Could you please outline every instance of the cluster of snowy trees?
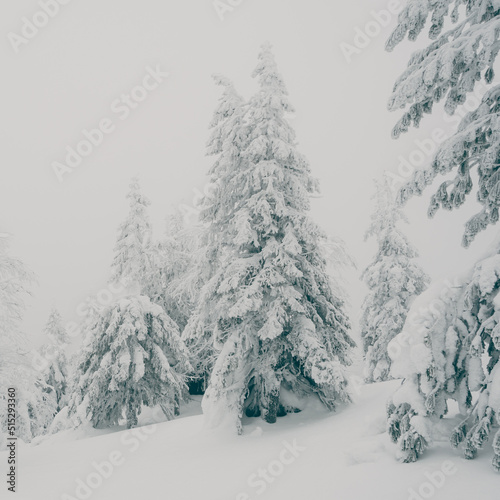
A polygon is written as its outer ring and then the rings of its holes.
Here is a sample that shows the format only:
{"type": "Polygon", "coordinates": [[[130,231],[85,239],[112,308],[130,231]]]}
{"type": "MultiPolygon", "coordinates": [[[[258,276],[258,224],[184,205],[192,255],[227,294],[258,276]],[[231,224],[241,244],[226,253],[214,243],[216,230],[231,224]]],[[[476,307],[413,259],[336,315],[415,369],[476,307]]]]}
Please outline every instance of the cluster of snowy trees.
{"type": "MultiPolygon", "coordinates": [[[[110,281],[126,283],[126,291],[106,308],[90,312],[85,321],[83,346],[68,361],[68,338],[57,310],[51,312],[45,331],[50,342],[41,347],[40,354],[46,362],[36,377],[41,391],[29,390],[46,399],[42,428],[20,437],[28,441],[44,432],[51,432],[88,423],[97,428],[118,425],[136,426],[143,407],[160,407],[168,420],[178,414],[188,393],[203,394],[203,409],[209,426],[226,425],[241,433],[243,415],[261,417],[270,423],[290,412],[300,411],[309,397],[317,398],[330,410],[350,401],[345,367],[349,365],[354,342],[349,335],[350,325],[339,283],[331,279],[331,263],[336,271],[347,261],[343,247],[336,239],[329,247],[327,237],[308,215],[311,197],[319,190],[306,159],[299,153],[294,132],[287,119],[293,109],[269,45],[263,45],[254,74],[259,89],[248,101],[241,97],[227,78],[219,76],[214,79],[223,90],[213,118],[207,153],[215,159],[209,175],[213,189],[203,200],[198,222],[189,226],[179,212],[169,218],[164,238],[155,240],[148,215],[149,200],[142,194],[137,178],[132,181],[128,195],[130,213],[119,228],[110,281]]],[[[32,423],[39,420],[30,408],[32,423]]],[[[19,269],[18,283],[25,278],[19,269]]]]}
{"type": "MultiPolygon", "coordinates": [[[[347,369],[355,346],[337,269],[347,262],[342,245],[333,245],[334,273],[330,267],[325,235],[309,216],[311,198],[320,187],[300,150],[288,118],[293,109],[269,44],[262,47],[254,74],[259,90],[248,100],[241,97],[227,77],[214,78],[223,90],[212,121],[207,153],[215,159],[208,174],[213,190],[203,198],[197,223],[189,225],[179,212],[169,218],[164,237],[155,241],[148,215],[149,203],[135,178],[130,185],[128,218],[120,225],[110,280],[127,284],[127,291],[106,309],[91,312],[85,320],[85,343],[70,363],[67,353],[68,338],[57,310],[52,311],[45,332],[52,342],[39,350],[48,361],[42,372],[35,372],[27,362],[18,327],[32,275],[8,255],[5,240],[0,239],[0,380],[8,385],[14,376],[20,395],[20,437],[28,441],[41,434],[85,423],[98,427],[118,425],[136,426],[143,407],[160,407],[167,419],[178,415],[188,394],[203,394],[202,406],[208,426],[226,426],[240,434],[243,416],[260,417],[270,424],[290,412],[300,411],[308,398],[316,398],[330,410],[350,401],[347,369]]],[[[412,195],[421,194],[439,175],[452,173],[432,197],[429,213],[461,206],[473,189],[472,170],[478,180],[477,198],[483,209],[466,223],[463,245],[469,246],[478,232],[499,221],[500,185],[499,85],[488,90],[478,108],[464,117],[455,135],[442,144],[429,168],[420,171],[396,194],[385,178],[377,182],[374,213],[366,237],[376,240],[376,254],[361,276],[369,290],[362,306],[360,328],[367,383],[403,378],[388,406],[388,430],[406,463],[416,460],[430,444],[449,407],[449,400],[457,401],[461,416],[449,430],[452,446],[462,446],[466,457],[473,459],[500,422],[500,238],[490,253],[452,283],[430,283],[417,261],[418,254],[401,229],[406,221],[402,206],[412,195]]],[[[491,85],[494,77],[493,65],[500,46],[500,5],[490,0],[409,0],[386,47],[391,51],[403,38],[416,39],[430,18],[430,46],[415,53],[394,87],[388,108],[406,110],[393,131],[394,138],[418,123],[441,100],[452,115],[480,79],[491,85]]],[[[493,466],[500,472],[500,433],[493,436],[493,466]]]]}
{"type": "MultiPolygon", "coordinates": [[[[449,210],[462,206],[473,190],[473,178],[477,179],[476,197],[482,209],[466,223],[462,245],[469,246],[479,232],[498,221],[500,198],[500,137],[499,133],[500,85],[494,85],[494,65],[499,50],[500,3],[489,0],[441,0],[430,2],[409,0],[399,16],[398,24],[386,46],[390,51],[407,36],[412,41],[418,37],[430,19],[429,36],[432,41],[426,48],[413,54],[407,68],[396,82],[389,103],[389,110],[404,109],[404,114],[395,127],[392,135],[397,137],[412,125],[418,126],[424,114],[432,112],[434,104],[444,100],[444,110],[452,115],[480,80],[491,86],[477,108],[463,118],[456,133],[442,144],[429,167],[416,173],[409,183],[399,191],[398,200],[401,205],[414,194],[420,195],[440,175],[448,175],[431,198],[429,216],[433,216],[440,207],[449,210]]],[[[452,446],[462,446],[466,458],[473,459],[500,423],[500,303],[497,297],[500,286],[500,240],[497,239],[490,253],[476,264],[470,272],[462,274],[453,284],[436,284],[418,299],[401,333],[394,339],[393,376],[405,378],[388,406],[388,427],[392,439],[399,444],[403,461],[415,461],[432,441],[437,425],[448,412],[450,400],[456,400],[463,418],[449,433],[452,446]]],[[[493,467],[500,472],[500,430],[493,437],[493,467]]]]}
{"type": "Polygon", "coordinates": [[[209,174],[214,190],[204,198],[197,228],[185,228],[182,219],[175,215],[169,222],[167,239],[155,243],[147,216],[148,200],[141,194],[136,181],[131,185],[129,217],[120,228],[111,280],[125,279],[129,285],[128,295],[98,316],[78,365],[69,412],[81,420],[89,417],[95,426],[114,425],[124,418],[129,426],[135,425],[142,405],[160,405],[169,419],[176,414],[189,385],[192,392],[204,392],[203,411],[210,426],[225,423],[240,433],[242,416],[260,416],[272,424],[278,416],[300,410],[298,401],[314,394],[330,410],[350,400],[343,368],[350,363],[350,352],[354,344],[348,333],[350,327],[342,298],[337,294],[327,272],[327,261],[322,243],[327,238],[308,215],[311,195],[319,189],[305,158],[297,150],[295,134],[286,118],[293,110],[269,45],[263,47],[253,76],[258,78],[259,90],[246,102],[225,77],[215,77],[223,91],[211,125],[208,154],[216,158],[209,174]]]}
{"type": "Polygon", "coordinates": [[[168,313],[164,301],[167,283],[163,279],[168,265],[162,257],[168,258],[168,252],[161,252],[162,244],[153,243],[151,226],[147,211],[150,202],[141,192],[137,178],[133,179],[127,197],[129,201],[129,215],[120,227],[113,261],[110,282],[127,284],[125,295],[98,313],[89,325],[82,351],[78,357],[73,386],[67,409],[62,415],[74,425],[90,421],[94,427],[105,427],[122,424],[132,427],[137,425],[139,416],[144,406],[161,408],[166,418],[170,419],[179,413],[180,404],[187,393],[186,377],[191,371],[188,354],[180,335],[179,324],[168,313]]]}

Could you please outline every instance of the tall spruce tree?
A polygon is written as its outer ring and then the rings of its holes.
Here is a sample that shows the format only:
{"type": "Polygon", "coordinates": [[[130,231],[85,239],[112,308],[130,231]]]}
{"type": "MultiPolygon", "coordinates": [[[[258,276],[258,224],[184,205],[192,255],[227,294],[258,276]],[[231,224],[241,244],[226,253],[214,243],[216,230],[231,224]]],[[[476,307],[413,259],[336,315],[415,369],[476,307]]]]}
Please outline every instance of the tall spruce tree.
{"type": "Polygon", "coordinates": [[[243,129],[234,132],[236,142],[241,136],[246,138],[242,161],[229,164],[229,185],[224,186],[220,201],[224,225],[212,224],[212,231],[222,231],[221,266],[203,289],[201,299],[210,315],[215,344],[219,352],[202,405],[207,422],[212,426],[225,423],[241,432],[241,418],[244,412],[249,416],[261,416],[269,423],[275,422],[277,416],[296,410],[283,395],[290,391],[299,395],[316,394],[326,407],[332,409],[349,399],[343,366],[350,363],[349,355],[354,343],[348,334],[349,324],[342,299],[333,293],[320,243],[325,236],[309,217],[310,195],[317,191],[317,183],[312,177],[307,162],[297,149],[295,135],[285,116],[293,110],[269,45],[264,45],[259,55],[259,63],[253,75],[259,79],[259,90],[247,106],[243,129]]]}
{"type": "MultiPolygon", "coordinates": [[[[414,318],[394,341],[401,355],[395,357],[394,376],[405,376],[402,387],[395,394],[389,406],[389,430],[393,439],[399,443],[405,461],[415,461],[432,439],[435,422],[448,411],[448,399],[457,399],[464,422],[451,433],[452,445],[465,442],[464,451],[466,458],[472,458],[487,439],[493,426],[500,424],[498,376],[500,352],[496,331],[497,307],[495,298],[500,287],[497,270],[498,244],[491,256],[479,262],[468,276],[461,278],[456,286],[441,286],[441,291],[427,291],[416,301],[414,318]],[[474,392],[478,402],[472,404],[474,392]]],[[[386,45],[390,51],[407,35],[410,40],[415,40],[431,17],[429,37],[434,40],[428,47],[413,54],[408,66],[396,83],[389,104],[389,110],[406,109],[392,133],[396,138],[412,125],[418,125],[424,113],[431,113],[434,104],[442,100],[446,111],[452,115],[482,78],[489,85],[494,80],[494,66],[499,49],[500,4],[486,0],[465,0],[426,2],[410,0],[399,16],[398,24],[386,45]],[[443,33],[444,21],[449,19],[455,26],[443,33]]],[[[432,197],[429,212],[430,217],[440,208],[451,209],[462,206],[473,187],[474,168],[478,180],[477,199],[483,208],[467,222],[463,239],[464,246],[468,246],[480,231],[497,222],[500,199],[500,145],[498,121],[500,86],[496,85],[487,91],[478,107],[463,118],[456,133],[441,145],[430,167],[415,173],[411,181],[400,191],[399,200],[403,204],[411,195],[419,194],[440,175],[454,173],[454,178],[444,181],[432,197]]],[[[493,466],[500,471],[500,436],[497,432],[493,443],[494,453],[493,466]]]]}
{"type": "Polygon", "coordinates": [[[384,179],[376,183],[376,205],[371,224],[365,238],[376,237],[378,248],[376,257],[364,271],[362,277],[369,289],[362,307],[362,315],[360,325],[365,357],[365,377],[368,382],[386,381],[390,377],[390,359],[388,351],[389,342],[402,330],[410,306],[415,297],[425,289],[429,280],[421,268],[413,260],[419,255],[398,227],[398,221],[407,222],[406,216],[397,205],[386,177],[384,179]]]}

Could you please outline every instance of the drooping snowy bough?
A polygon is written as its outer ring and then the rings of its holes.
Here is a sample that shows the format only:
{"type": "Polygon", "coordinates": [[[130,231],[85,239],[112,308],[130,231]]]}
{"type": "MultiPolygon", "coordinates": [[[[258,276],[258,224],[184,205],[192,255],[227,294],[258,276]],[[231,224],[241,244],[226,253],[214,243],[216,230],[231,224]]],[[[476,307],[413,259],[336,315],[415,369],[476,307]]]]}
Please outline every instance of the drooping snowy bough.
{"type": "MultiPolygon", "coordinates": [[[[389,103],[389,110],[407,108],[392,132],[396,138],[412,125],[418,126],[424,113],[431,113],[434,104],[444,99],[446,112],[452,115],[482,78],[487,85],[494,81],[494,64],[500,48],[500,2],[488,0],[441,0],[433,2],[409,0],[400,15],[398,24],[387,44],[388,50],[392,50],[407,34],[410,40],[416,39],[424,27],[428,17],[432,15],[429,37],[436,40],[426,48],[413,54],[407,68],[396,82],[389,103]],[[450,17],[456,26],[442,34],[443,25],[452,4],[453,8],[450,17]]],[[[464,246],[468,246],[478,232],[497,222],[500,199],[500,179],[498,158],[500,154],[499,114],[500,108],[500,85],[495,85],[486,93],[477,109],[465,116],[455,134],[443,143],[429,168],[415,172],[413,179],[401,190],[400,201],[404,202],[412,195],[419,194],[439,176],[455,171],[455,177],[442,183],[432,198],[429,213],[430,217],[440,208],[451,210],[462,205],[472,190],[473,183],[471,173],[476,170],[478,177],[478,188],[477,197],[483,208],[467,222],[463,242],[464,246]]]]}
{"type": "MultiPolygon", "coordinates": [[[[445,297],[436,301],[431,292],[424,293],[414,306],[413,312],[422,309],[391,344],[396,352],[401,349],[399,360],[394,360],[393,375],[406,377],[389,407],[389,431],[394,440],[400,443],[404,461],[413,461],[421,454],[436,428],[438,419],[447,412],[447,399],[456,399],[464,419],[453,431],[451,439],[453,446],[463,443],[466,458],[473,458],[480,447],[485,443],[493,428],[500,423],[499,380],[498,299],[499,277],[498,244],[491,256],[478,262],[470,276],[460,279],[456,285],[444,287],[445,297]]],[[[434,40],[428,47],[413,54],[407,68],[396,82],[389,104],[389,110],[406,109],[392,133],[396,138],[413,124],[417,127],[425,113],[431,113],[435,103],[444,100],[446,113],[453,114],[481,79],[488,85],[493,84],[495,63],[500,47],[500,2],[496,0],[445,0],[431,1],[409,0],[399,16],[398,23],[386,46],[390,51],[407,35],[410,40],[416,40],[430,17],[429,37],[434,40]],[[443,33],[444,21],[452,21],[452,27],[443,33]]],[[[402,204],[411,196],[419,194],[439,176],[454,173],[454,178],[444,181],[432,198],[429,213],[430,217],[440,208],[451,209],[462,206],[473,189],[474,173],[478,180],[477,198],[483,209],[467,222],[463,240],[463,246],[469,246],[478,232],[498,222],[500,199],[500,143],[498,114],[500,109],[500,86],[494,85],[486,93],[478,107],[463,118],[456,133],[442,144],[429,168],[415,172],[411,181],[400,190],[399,200],[402,204]]],[[[500,471],[500,433],[493,440],[494,453],[493,466],[500,471]]]]}
{"type": "MultiPolygon", "coordinates": [[[[404,377],[403,383],[393,396],[388,408],[389,418],[389,432],[393,440],[399,443],[404,461],[411,462],[418,458],[432,439],[437,427],[447,422],[439,420],[448,413],[450,399],[455,400],[463,417],[451,432],[451,442],[453,446],[463,445],[465,458],[472,459],[487,441],[493,428],[500,423],[500,366],[499,361],[500,348],[500,253],[495,253],[478,263],[470,274],[454,281],[436,284],[416,300],[403,331],[390,345],[393,359],[392,374],[396,377],[404,377]]],[[[500,471],[500,431],[497,431],[493,440],[494,455],[493,462],[494,468],[500,471]]]]}

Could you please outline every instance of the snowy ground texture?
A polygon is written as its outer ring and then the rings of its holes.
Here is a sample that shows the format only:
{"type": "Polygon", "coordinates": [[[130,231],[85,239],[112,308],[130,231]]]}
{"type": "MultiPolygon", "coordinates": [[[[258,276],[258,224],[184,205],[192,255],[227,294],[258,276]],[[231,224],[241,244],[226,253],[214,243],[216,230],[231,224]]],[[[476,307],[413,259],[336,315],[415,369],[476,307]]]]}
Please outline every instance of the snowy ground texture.
{"type": "MultiPolygon", "coordinates": [[[[482,451],[476,460],[467,461],[443,439],[443,443],[436,443],[416,464],[399,464],[395,458],[396,449],[385,432],[385,403],[400,382],[392,381],[360,387],[355,403],[333,415],[312,404],[302,412],[279,419],[275,425],[269,425],[259,419],[246,420],[243,436],[228,436],[204,430],[199,400],[193,400],[177,420],[130,430],[109,431],[81,430],[58,434],[36,446],[22,446],[19,451],[20,464],[16,500],[68,500],[72,499],[135,500],[139,499],[206,500],[249,500],[253,499],[294,500],[408,500],[430,499],[457,500],[471,498],[494,500],[499,498],[500,479],[490,466],[491,447],[482,451]]],[[[0,453],[0,462],[6,463],[5,453],[0,453]]]]}

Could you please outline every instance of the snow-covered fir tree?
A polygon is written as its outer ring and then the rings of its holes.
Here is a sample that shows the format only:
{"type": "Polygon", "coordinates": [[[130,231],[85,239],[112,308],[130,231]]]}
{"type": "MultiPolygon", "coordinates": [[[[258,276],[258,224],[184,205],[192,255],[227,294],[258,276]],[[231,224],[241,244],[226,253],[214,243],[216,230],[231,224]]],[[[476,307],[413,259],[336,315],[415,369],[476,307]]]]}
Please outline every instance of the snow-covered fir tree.
{"type": "Polygon", "coordinates": [[[199,218],[201,225],[199,239],[199,251],[195,254],[193,264],[191,268],[194,272],[188,282],[193,284],[190,288],[199,287],[202,291],[195,299],[196,307],[183,331],[183,337],[190,353],[193,370],[190,379],[190,392],[195,393],[204,393],[213,368],[216,355],[213,336],[213,324],[211,320],[211,305],[210,297],[203,297],[203,287],[214,275],[221,266],[222,257],[227,248],[231,246],[236,234],[234,226],[229,224],[232,214],[235,193],[239,190],[239,183],[243,167],[247,162],[243,156],[243,152],[247,139],[245,132],[244,117],[246,106],[244,100],[236,91],[231,81],[226,77],[218,75],[214,77],[216,84],[224,88],[210,125],[211,133],[207,146],[207,155],[216,157],[215,161],[209,172],[209,177],[212,188],[202,201],[199,218]]]}
{"type": "MultiPolygon", "coordinates": [[[[476,83],[482,79],[489,85],[494,80],[494,66],[498,52],[500,7],[489,0],[443,0],[428,2],[410,0],[400,14],[398,24],[386,45],[390,51],[407,35],[410,40],[416,39],[430,18],[429,37],[434,40],[428,47],[413,54],[407,68],[396,82],[389,104],[389,110],[406,108],[403,116],[394,128],[393,135],[397,137],[412,125],[418,126],[424,113],[431,113],[434,104],[444,99],[446,113],[453,114],[459,105],[464,103],[468,94],[474,90],[476,83]],[[456,25],[449,30],[442,32],[446,18],[456,25]]],[[[401,190],[400,198],[403,203],[412,195],[419,194],[439,176],[455,171],[455,178],[444,181],[432,198],[429,210],[430,217],[441,207],[449,210],[461,206],[472,191],[474,169],[478,178],[477,199],[483,208],[467,222],[463,242],[466,247],[471,243],[477,233],[498,221],[498,210],[500,202],[500,178],[498,158],[500,151],[500,137],[498,133],[498,112],[500,108],[500,85],[495,85],[486,93],[477,109],[463,118],[456,133],[442,144],[430,167],[416,172],[411,182],[401,190]]]]}
{"type": "Polygon", "coordinates": [[[7,419],[7,408],[6,401],[8,387],[16,388],[16,437],[26,442],[30,442],[35,437],[44,433],[50,424],[56,410],[56,404],[54,395],[47,393],[47,388],[34,369],[31,363],[31,351],[25,336],[20,329],[20,325],[25,309],[25,298],[30,295],[31,286],[34,281],[34,276],[24,265],[21,261],[11,256],[8,249],[8,236],[3,234],[0,237],[0,449],[4,449],[5,444],[7,419]]]}
{"type": "Polygon", "coordinates": [[[366,238],[375,237],[378,246],[375,258],[363,272],[362,278],[370,289],[363,303],[360,325],[365,361],[365,377],[368,382],[386,381],[390,376],[390,358],[388,352],[389,342],[402,330],[410,306],[415,297],[425,289],[429,280],[414,259],[419,255],[398,226],[398,222],[408,222],[400,207],[396,205],[393,193],[386,177],[376,183],[376,206],[366,238]]]}
{"type": "Polygon", "coordinates": [[[149,247],[151,243],[152,231],[147,212],[150,202],[141,192],[138,178],[133,178],[130,185],[130,190],[127,196],[129,203],[129,213],[126,219],[119,227],[114,259],[112,265],[112,273],[110,281],[114,283],[128,281],[130,286],[134,286],[141,290],[147,282],[151,271],[149,255],[149,247]]]}
{"type": "Polygon", "coordinates": [[[44,380],[50,391],[54,391],[57,403],[58,412],[66,403],[66,397],[68,393],[68,360],[66,354],[66,349],[69,342],[69,337],[62,323],[62,318],[57,309],[53,309],[50,314],[44,332],[50,341],[41,347],[40,352],[42,359],[46,360],[47,365],[44,371],[44,380]]]}
{"type": "Polygon", "coordinates": [[[159,405],[169,420],[178,413],[180,404],[187,390],[184,377],[191,369],[186,351],[177,326],[158,305],[152,303],[147,296],[132,296],[121,299],[103,311],[90,334],[88,343],[84,348],[79,361],[77,384],[70,405],[70,416],[84,422],[88,419],[95,428],[117,425],[123,420],[129,428],[136,425],[143,406],[159,405]]]}
{"type": "Polygon", "coordinates": [[[314,394],[330,409],[350,400],[343,366],[350,363],[350,352],[354,344],[348,333],[350,327],[342,299],[333,293],[320,243],[325,236],[309,217],[310,195],[317,191],[317,182],[312,178],[307,160],[297,151],[295,135],[285,115],[293,110],[269,45],[264,45],[259,55],[259,62],[253,76],[259,78],[260,90],[248,103],[242,128],[233,131],[236,151],[240,149],[240,139],[244,141],[243,161],[219,166],[229,182],[221,188],[219,203],[223,215],[211,230],[221,232],[220,267],[202,290],[201,299],[209,316],[218,355],[202,405],[208,426],[225,424],[241,432],[241,415],[261,416],[269,423],[275,422],[276,417],[298,409],[286,396],[291,392],[302,396],[314,394]]]}
{"type": "MultiPolygon", "coordinates": [[[[403,461],[415,461],[432,440],[437,422],[448,411],[448,399],[457,399],[464,421],[450,434],[453,446],[464,443],[465,458],[473,458],[486,441],[493,427],[500,424],[499,408],[498,363],[500,353],[497,335],[498,251],[498,244],[490,256],[478,262],[472,272],[452,285],[437,285],[416,300],[404,329],[393,341],[395,353],[392,374],[405,379],[389,405],[389,430],[392,437],[401,447],[403,461]]],[[[415,40],[431,17],[429,36],[434,40],[428,47],[413,54],[407,68],[396,83],[389,104],[391,110],[407,108],[392,133],[396,137],[413,125],[418,125],[424,113],[431,113],[434,103],[444,99],[446,111],[452,115],[482,78],[487,85],[493,83],[495,63],[499,48],[500,4],[486,0],[441,0],[436,2],[409,1],[399,16],[398,25],[388,41],[388,49],[392,50],[407,34],[410,40],[415,40]],[[455,26],[443,33],[444,20],[450,20],[455,26]]],[[[412,195],[419,194],[440,175],[454,173],[454,178],[443,182],[431,200],[429,212],[431,216],[441,207],[449,210],[461,206],[473,189],[474,170],[478,180],[477,198],[483,209],[467,222],[463,242],[468,247],[478,232],[497,222],[500,189],[498,117],[500,86],[493,86],[484,96],[478,107],[463,118],[456,133],[441,145],[430,167],[415,173],[410,183],[401,190],[398,200],[403,203],[412,195]]],[[[500,470],[500,438],[498,432],[493,441],[495,469],[500,470]]]]}
{"type": "Polygon", "coordinates": [[[45,335],[54,343],[60,345],[64,345],[69,343],[69,337],[63,325],[63,321],[61,316],[59,312],[55,307],[50,312],[49,317],[45,326],[44,331],[45,335]]]}

